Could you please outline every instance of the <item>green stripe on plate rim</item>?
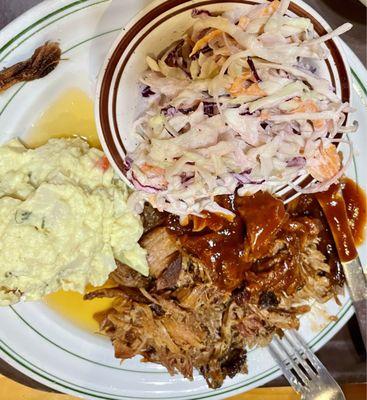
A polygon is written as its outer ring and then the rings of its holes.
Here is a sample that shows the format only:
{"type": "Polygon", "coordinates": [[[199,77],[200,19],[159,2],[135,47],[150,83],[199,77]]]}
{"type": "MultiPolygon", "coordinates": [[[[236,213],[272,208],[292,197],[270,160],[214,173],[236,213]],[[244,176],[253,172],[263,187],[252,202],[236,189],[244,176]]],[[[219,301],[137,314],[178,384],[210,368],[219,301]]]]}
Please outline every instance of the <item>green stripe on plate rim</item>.
{"type": "MultiPolygon", "coordinates": [[[[0,341],[4,347],[5,346],[13,353],[11,354],[0,345],[0,349],[12,359],[33,373],[52,383],[55,383],[65,388],[71,389],[83,394],[93,395],[97,394],[97,398],[113,399],[142,399],[147,397],[128,397],[120,395],[118,396],[111,394],[97,391],[89,392],[84,392],[79,389],[82,389],[87,391],[91,389],[76,385],[61,379],[45,371],[26,360],[25,358],[18,354],[1,340],[0,341]],[[109,397],[100,397],[100,393],[104,396],[111,396],[109,397]],[[65,383],[70,385],[72,386],[65,386],[65,383]],[[22,361],[18,361],[20,357],[22,361]],[[29,367],[30,364],[33,368],[29,367]],[[42,375],[38,372],[41,371],[42,375]],[[35,371],[34,368],[39,371],[35,371]],[[15,353],[17,357],[14,356],[15,353]]],[[[269,376],[279,371],[278,367],[274,367],[265,371],[261,374],[251,379],[247,380],[245,384],[236,384],[240,386],[229,389],[232,385],[221,391],[211,392],[209,394],[199,397],[195,397],[195,399],[201,399],[215,396],[219,394],[225,394],[240,389],[244,388],[249,385],[269,376]]],[[[322,331],[323,335],[310,347],[314,347],[320,339],[321,340],[338,322],[334,322],[322,331]]],[[[342,314],[338,315],[340,319],[351,309],[351,301],[343,307],[342,314]]],[[[164,399],[187,398],[192,398],[189,394],[188,396],[164,397],[164,399]]]]}
{"type": "MultiPolygon", "coordinates": [[[[142,399],[147,397],[129,397],[96,391],[89,391],[90,389],[65,381],[45,371],[31,363],[11,349],[7,344],[0,340],[1,344],[0,348],[7,356],[27,370],[53,384],[55,384],[63,388],[87,395],[91,395],[98,398],[109,399],[114,400],[131,398],[142,399]]],[[[245,384],[235,384],[228,386],[223,390],[210,393],[204,396],[196,397],[196,399],[206,398],[227,393],[244,388],[249,385],[267,377],[279,371],[278,367],[274,367],[251,379],[247,380],[245,384]]],[[[9,41],[0,49],[0,54],[18,39],[35,27],[39,25],[53,16],[80,4],[88,2],[90,0],[79,0],[61,8],[51,13],[32,24],[9,41]]],[[[65,17],[72,14],[90,7],[104,3],[110,0],[102,0],[88,5],[68,13],[50,22],[34,32],[19,43],[0,60],[1,62],[14,50],[31,37],[48,26],[65,17]]],[[[143,371],[124,370],[119,368],[97,363],[70,352],[54,343],[37,331],[12,308],[19,318],[39,335],[54,345],[67,352],[79,358],[100,365],[125,371],[142,373],[143,371]]],[[[312,348],[339,322],[334,322],[321,331],[309,344],[312,348]]],[[[63,52],[65,53],[81,45],[99,37],[118,31],[120,28],[105,32],[82,41],[63,52]]],[[[351,68],[353,76],[365,95],[367,95],[367,91],[363,83],[353,69],[351,68]]],[[[338,319],[341,319],[351,308],[350,300],[338,313],[338,319]]],[[[0,114],[1,115],[17,94],[21,91],[25,84],[23,84],[13,95],[5,105],[0,114]]],[[[166,397],[166,399],[185,398],[193,398],[189,395],[186,396],[166,397]]],[[[353,156],[354,167],[358,183],[358,176],[356,167],[355,158],[353,156]]]]}
{"type": "Polygon", "coordinates": [[[361,90],[362,88],[362,91],[367,98],[367,90],[363,83],[359,77],[356,73],[352,68],[350,68],[353,76],[357,82],[358,85],[361,90]]]}
{"type": "MultiPolygon", "coordinates": [[[[49,382],[56,384],[64,388],[75,391],[82,394],[92,395],[96,397],[109,400],[128,399],[148,399],[146,397],[115,395],[89,389],[82,386],[71,383],[55,376],[43,370],[30,362],[10,348],[7,344],[0,340],[0,349],[9,357],[19,364],[24,368],[46,380],[49,382]],[[8,350],[4,349],[4,345],[8,350]],[[67,387],[65,384],[71,385],[67,387]]],[[[212,397],[221,394],[226,394],[246,387],[279,371],[279,368],[274,367],[265,371],[261,374],[253,378],[241,383],[228,386],[224,390],[210,392],[204,395],[200,395],[194,398],[190,395],[180,396],[172,396],[162,397],[159,399],[171,399],[182,398],[193,399],[202,399],[212,397]]],[[[329,333],[338,322],[331,323],[322,331],[322,335],[311,347],[311,348],[315,346],[319,340],[329,333]]],[[[349,311],[352,305],[350,301],[343,307],[342,311],[338,317],[341,318],[349,311]]]]}
{"type": "MultiPolygon", "coordinates": [[[[52,17],[61,13],[77,5],[86,3],[92,0],[79,0],[57,10],[38,20],[29,26],[7,42],[4,46],[0,48],[0,55],[12,44],[18,39],[28,32],[42,23],[48,20],[52,17]]],[[[99,1],[86,5],[76,10],[74,10],[62,15],[36,30],[26,37],[21,41],[0,59],[0,62],[4,61],[12,52],[27,40],[48,26],[68,16],[77,12],[96,5],[110,1],[111,0],[99,0],[99,1]]]]}
{"type": "Polygon", "coordinates": [[[4,52],[7,48],[19,38],[36,26],[40,25],[39,24],[55,15],[56,15],[63,11],[79,4],[84,3],[90,0],[79,0],[75,2],[63,7],[58,9],[44,17],[38,20],[32,24],[16,35],[0,48],[0,54],[4,52]]]}

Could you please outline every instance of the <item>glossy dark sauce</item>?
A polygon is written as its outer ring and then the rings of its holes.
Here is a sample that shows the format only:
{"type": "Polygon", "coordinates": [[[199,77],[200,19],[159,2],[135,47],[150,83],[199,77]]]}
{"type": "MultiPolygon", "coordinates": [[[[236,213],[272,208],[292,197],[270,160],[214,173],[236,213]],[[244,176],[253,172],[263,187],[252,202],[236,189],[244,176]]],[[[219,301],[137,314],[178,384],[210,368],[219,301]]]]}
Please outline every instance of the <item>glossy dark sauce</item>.
{"type": "MultiPolygon", "coordinates": [[[[242,282],[246,271],[252,266],[244,258],[244,243],[245,227],[244,223],[237,214],[231,222],[225,218],[210,214],[204,219],[205,227],[199,231],[194,232],[192,224],[183,227],[179,223],[178,218],[170,215],[168,227],[171,231],[179,235],[182,246],[191,254],[201,260],[213,273],[214,280],[219,288],[231,290],[235,288],[242,282]]],[[[218,196],[217,200],[220,205],[234,212],[236,211],[234,203],[234,196],[218,196]]]]}
{"type": "Polygon", "coordinates": [[[318,235],[319,239],[317,249],[326,257],[326,261],[330,267],[331,273],[331,278],[334,283],[342,286],[345,280],[342,267],[331,231],[322,209],[319,203],[314,195],[301,195],[290,203],[287,208],[289,213],[293,216],[301,217],[302,216],[318,219],[323,226],[318,235]]]}
{"type": "Polygon", "coordinates": [[[354,182],[349,179],[345,179],[341,184],[332,185],[327,191],[315,194],[323,210],[334,238],[335,245],[341,262],[347,262],[353,260],[357,255],[356,245],[363,240],[363,236],[366,217],[366,198],[361,188],[354,182]]]}
{"type": "MultiPolygon", "coordinates": [[[[336,284],[341,285],[345,282],[338,251],[342,247],[350,258],[355,254],[350,251],[352,238],[341,235],[336,244],[331,228],[316,195],[302,195],[286,206],[279,200],[267,193],[259,192],[249,197],[219,196],[215,199],[221,206],[232,211],[236,215],[231,221],[221,216],[207,213],[206,218],[190,217],[189,222],[186,226],[181,226],[177,217],[169,216],[168,229],[179,237],[180,242],[184,249],[203,263],[212,275],[214,281],[219,288],[230,291],[245,285],[248,295],[252,293],[260,293],[267,290],[282,291],[292,294],[303,284],[302,279],[297,272],[297,258],[301,252],[304,241],[313,237],[318,239],[318,250],[325,256],[330,268],[330,279],[336,284]],[[285,240],[288,244],[286,252],[281,252],[275,256],[270,256],[275,240],[285,240]]],[[[346,206],[344,212],[348,217],[347,222],[351,227],[357,242],[363,240],[363,234],[366,218],[366,200],[362,190],[352,180],[345,180],[343,184],[343,194],[346,206]]],[[[324,194],[324,200],[329,219],[343,214],[331,192],[324,194]]],[[[341,224],[337,232],[344,232],[341,224]]]]}
{"type": "Polygon", "coordinates": [[[356,247],[362,244],[364,240],[366,227],[367,215],[366,213],[367,203],[366,195],[362,188],[355,182],[349,178],[345,178],[341,184],[342,192],[343,197],[346,205],[346,209],[349,222],[352,233],[356,247]]]}
{"type": "Polygon", "coordinates": [[[247,247],[247,258],[250,257],[254,259],[260,258],[266,255],[271,245],[271,240],[276,232],[282,224],[286,218],[286,211],[283,202],[266,192],[259,192],[254,195],[235,198],[236,210],[246,225],[247,247]]]}

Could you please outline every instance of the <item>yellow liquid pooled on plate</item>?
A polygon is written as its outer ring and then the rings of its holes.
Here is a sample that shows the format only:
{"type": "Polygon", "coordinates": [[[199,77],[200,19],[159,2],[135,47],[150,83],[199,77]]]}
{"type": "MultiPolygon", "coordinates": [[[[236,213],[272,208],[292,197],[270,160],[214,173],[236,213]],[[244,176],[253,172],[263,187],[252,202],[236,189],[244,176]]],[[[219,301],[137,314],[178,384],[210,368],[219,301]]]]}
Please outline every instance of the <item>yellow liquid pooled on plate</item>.
{"type": "MultiPolygon", "coordinates": [[[[60,291],[55,293],[48,295],[44,300],[47,305],[62,316],[81,328],[93,332],[99,332],[99,327],[97,321],[93,318],[94,314],[106,310],[111,307],[113,300],[108,298],[88,300],[83,300],[83,295],[76,292],[70,292],[60,291]]],[[[87,287],[87,291],[94,289],[91,287],[87,287]]]]}
{"type": "MultiPolygon", "coordinates": [[[[62,93],[41,115],[38,121],[34,124],[25,140],[26,144],[31,147],[37,147],[43,145],[51,138],[63,138],[80,136],[86,139],[92,147],[101,148],[96,129],[94,118],[94,106],[93,101],[85,92],[78,88],[71,88],[62,93]]],[[[99,329],[98,324],[94,318],[94,314],[108,309],[112,303],[113,299],[95,299],[87,301],[83,299],[83,295],[76,292],[70,292],[60,291],[46,297],[44,300],[47,305],[62,316],[81,328],[93,332],[98,332],[99,329]]],[[[91,290],[92,286],[86,289],[91,290]]]]}
{"type": "Polygon", "coordinates": [[[101,148],[96,128],[94,117],[94,105],[93,101],[85,92],[78,88],[72,88],[67,90],[63,93],[42,113],[40,118],[32,127],[25,141],[28,146],[33,147],[37,147],[46,143],[51,138],[61,138],[79,136],[85,138],[92,147],[101,148]]]}

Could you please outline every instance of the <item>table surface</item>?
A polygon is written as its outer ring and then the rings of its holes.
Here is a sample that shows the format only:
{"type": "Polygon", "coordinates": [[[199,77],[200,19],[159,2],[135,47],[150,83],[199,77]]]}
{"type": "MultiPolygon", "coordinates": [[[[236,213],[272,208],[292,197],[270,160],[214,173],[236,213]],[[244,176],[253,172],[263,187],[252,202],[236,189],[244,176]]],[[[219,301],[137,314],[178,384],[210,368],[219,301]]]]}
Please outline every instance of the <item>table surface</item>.
{"type": "MultiPolygon", "coordinates": [[[[343,329],[318,352],[318,356],[338,382],[343,383],[357,383],[366,381],[366,358],[363,346],[358,330],[356,319],[354,316],[343,329]]],[[[343,39],[353,50],[365,65],[367,64],[366,56],[367,52],[366,41],[366,8],[357,0],[304,0],[319,12],[329,23],[334,28],[347,21],[353,22],[354,28],[343,36],[343,39]]],[[[33,6],[41,2],[40,0],[0,0],[0,29],[10,22],[15,18],[33,6]]],[[[37,389],[50,390],[23,375],[5,363],[4,361],[0,360],[0,373],[18,382],[37,389]]],[[[270,386],[283,386],[287,384],[284,378],[279,378],[267,384],[270,386]]]]}

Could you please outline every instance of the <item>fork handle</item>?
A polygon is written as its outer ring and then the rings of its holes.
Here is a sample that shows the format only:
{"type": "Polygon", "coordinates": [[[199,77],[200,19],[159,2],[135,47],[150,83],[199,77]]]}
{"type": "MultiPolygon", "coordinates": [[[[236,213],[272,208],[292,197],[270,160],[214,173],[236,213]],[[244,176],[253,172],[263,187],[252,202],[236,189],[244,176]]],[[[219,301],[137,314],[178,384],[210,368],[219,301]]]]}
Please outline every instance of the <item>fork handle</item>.
{"type": "Polygon", "coordinates": [[[367,300],[363,299],[353,303],[355,310],[356,315],[360,329],[361,334],[364,344],[366,350],[367,348],[367,300]]]}

